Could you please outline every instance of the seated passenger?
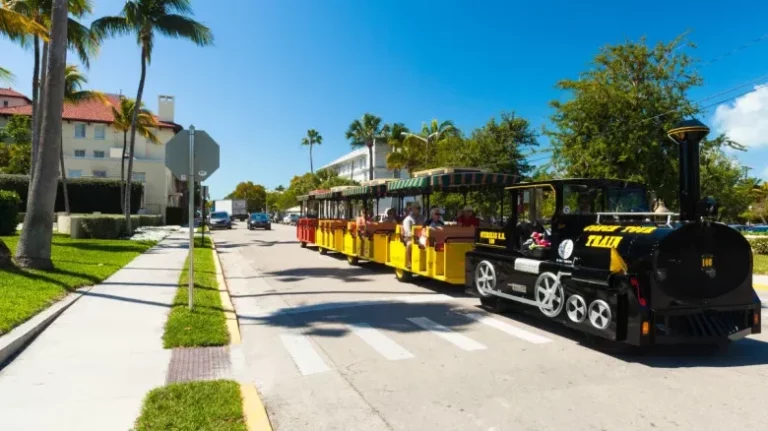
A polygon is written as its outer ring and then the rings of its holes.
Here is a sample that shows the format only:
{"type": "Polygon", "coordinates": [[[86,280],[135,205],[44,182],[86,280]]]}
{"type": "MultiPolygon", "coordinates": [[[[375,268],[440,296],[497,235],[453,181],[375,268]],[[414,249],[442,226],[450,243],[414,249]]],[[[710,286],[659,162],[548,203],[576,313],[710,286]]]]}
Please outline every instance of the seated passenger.
{"type": "Polygon", "coordinates": [[[412,232],[411,231],[413,226],[422,224],[424,222],[421,213],[421,208],[419,204],[415,203],[410,208],[410,213],[404,218],[402,228],[402,237],[406,247],[406,268],[410,269],[411,265],[411,246],[413,242],[412,232]]]}
{"type": "Polygon", "coordinates": [[[384,215],[381,220],[381,222],[385,223],[389,223],[396,222],[395,213],[395,212],[393,208],[387,208],[384,215]]]}
{"type": "Polygon", "coordinates": [[[356,227],[358,231],[363,231],[365,230],[365,226],[368,218],[368,213],[366,208],[362,208],[359,215],[356,220],[356,227]]]}
{"type": "Polygon", "coordinates": [[[591,201],[589,196],[583,193],[578,200],[578,208],[575,213],[576,214],[584,215],[585,214],[592,214],[591,207],[591,201]]]}
{"type": "Polygon", "coordinates": [[[437,207],[433,207],[430,212],[430,218],[424,222],[423,226],[433,228],[439,227],[443,227],[445,224],[442,219],[440,209],[437,207]]]}
{"type": "Polygon", "coordinates": [[[480,221],[474,214],[472,206],[465,206],[462,213],[456,220],[459,227],[479,227],[480,221]]]}

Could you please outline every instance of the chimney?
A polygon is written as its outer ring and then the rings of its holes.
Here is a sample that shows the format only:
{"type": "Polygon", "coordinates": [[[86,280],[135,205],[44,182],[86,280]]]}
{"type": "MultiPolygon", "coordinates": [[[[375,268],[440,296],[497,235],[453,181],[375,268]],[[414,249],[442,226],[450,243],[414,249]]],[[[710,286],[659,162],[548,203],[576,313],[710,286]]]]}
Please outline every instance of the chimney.
{"type": "Polygon", "coordinates": [[[680,219],[684,221],[693,221],[704,214],[696,214],[697,205],[700,199],[700,181],[699,144],[711,130],[698,120],[683,120],[667,132],[668,137],[679,145],[679,181],[680,219]]]}
{"type": "Polygon", "coordinates": [[[169,122],[174,122],[174,96],[162,95],[158,95],[158,117],[160,121],[169,122]]]}

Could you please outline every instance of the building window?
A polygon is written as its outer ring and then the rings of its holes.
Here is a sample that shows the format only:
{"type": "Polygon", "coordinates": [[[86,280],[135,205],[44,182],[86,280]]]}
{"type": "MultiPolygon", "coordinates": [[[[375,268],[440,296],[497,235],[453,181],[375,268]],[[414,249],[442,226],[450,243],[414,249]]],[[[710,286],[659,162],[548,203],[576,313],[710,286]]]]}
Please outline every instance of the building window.
{"type": "Polygon", "coordinates": [[[6,100],[4,101],[3,102],[3,107],[6,108],[9,106],[9,102],[6,100]]]}
{"type": "Polygon", "coordinates": [[[77,138],[85,138],[86,136],[86,125],[84,124],[75,124],[75,132],[74,137],[77,138]]]}
{"type": "Polygon", "coordinates": [[[75,157],[81,158],[84,158],[86,154],[86,151],[84,150],[76,150],[74,151],[75,157]]]}
{"type": "Polygon", "coordinates": [[[94,150],[94,157],[97,158],[104,158],[105,156],[105,151],[98,151],[94,150]]]}
{"type": "Polygon", "coordinates": [[[69,178],[80,178],[82,175],[82,171],[80,170],[68,170],[68,172],[67,174],[69,178]]]}
{"type": "Polygon", "coordinates": [[[395,178],[400,178],[400,169],[395,169],[393,172],[394,179],[395,178]]]}
{"type": "Polygon", "coordinates": [[[105,138],[106,130],[106,126],[104,125],[97,125],[95,126],[94,135],[94,139],[100,140],[104,140],[105,138]]]}
{"type": "Polygon", "coordinates": [[[144,183],[146,182],[146,174],[143,172],[134,172],[133,171],[132,176],[133,181],[144,183]]]}
{"type": "Polygon", "coordinates": [[[97,178],[106,178],[106,171],[102,170],[94,170],[93,172],[93,176],[97,178]]]}

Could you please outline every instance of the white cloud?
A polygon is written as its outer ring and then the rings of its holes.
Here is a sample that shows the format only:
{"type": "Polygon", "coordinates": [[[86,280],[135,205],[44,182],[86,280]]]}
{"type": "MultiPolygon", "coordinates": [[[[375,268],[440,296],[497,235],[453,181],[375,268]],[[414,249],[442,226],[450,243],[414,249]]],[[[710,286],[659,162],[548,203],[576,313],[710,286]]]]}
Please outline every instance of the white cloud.
{"type": "Polygon", "coordinates": [[[754,91],[729,102],[719,105],[716,109],[713,120],[715,126],[720,133],[725,133],[735,141],[751,148],[768,147],[768,84],[756,86],[754,91]]]}

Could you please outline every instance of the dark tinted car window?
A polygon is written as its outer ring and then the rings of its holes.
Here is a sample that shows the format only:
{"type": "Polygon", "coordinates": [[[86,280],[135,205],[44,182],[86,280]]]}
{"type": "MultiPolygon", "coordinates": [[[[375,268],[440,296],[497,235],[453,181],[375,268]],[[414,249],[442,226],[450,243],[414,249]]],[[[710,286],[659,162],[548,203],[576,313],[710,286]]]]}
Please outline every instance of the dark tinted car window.
{"type": "Polygon", "coordinates": [[[226,218],[228,217],[226,212],[215,212],[211,214],[211,218],[226,218]]]}

